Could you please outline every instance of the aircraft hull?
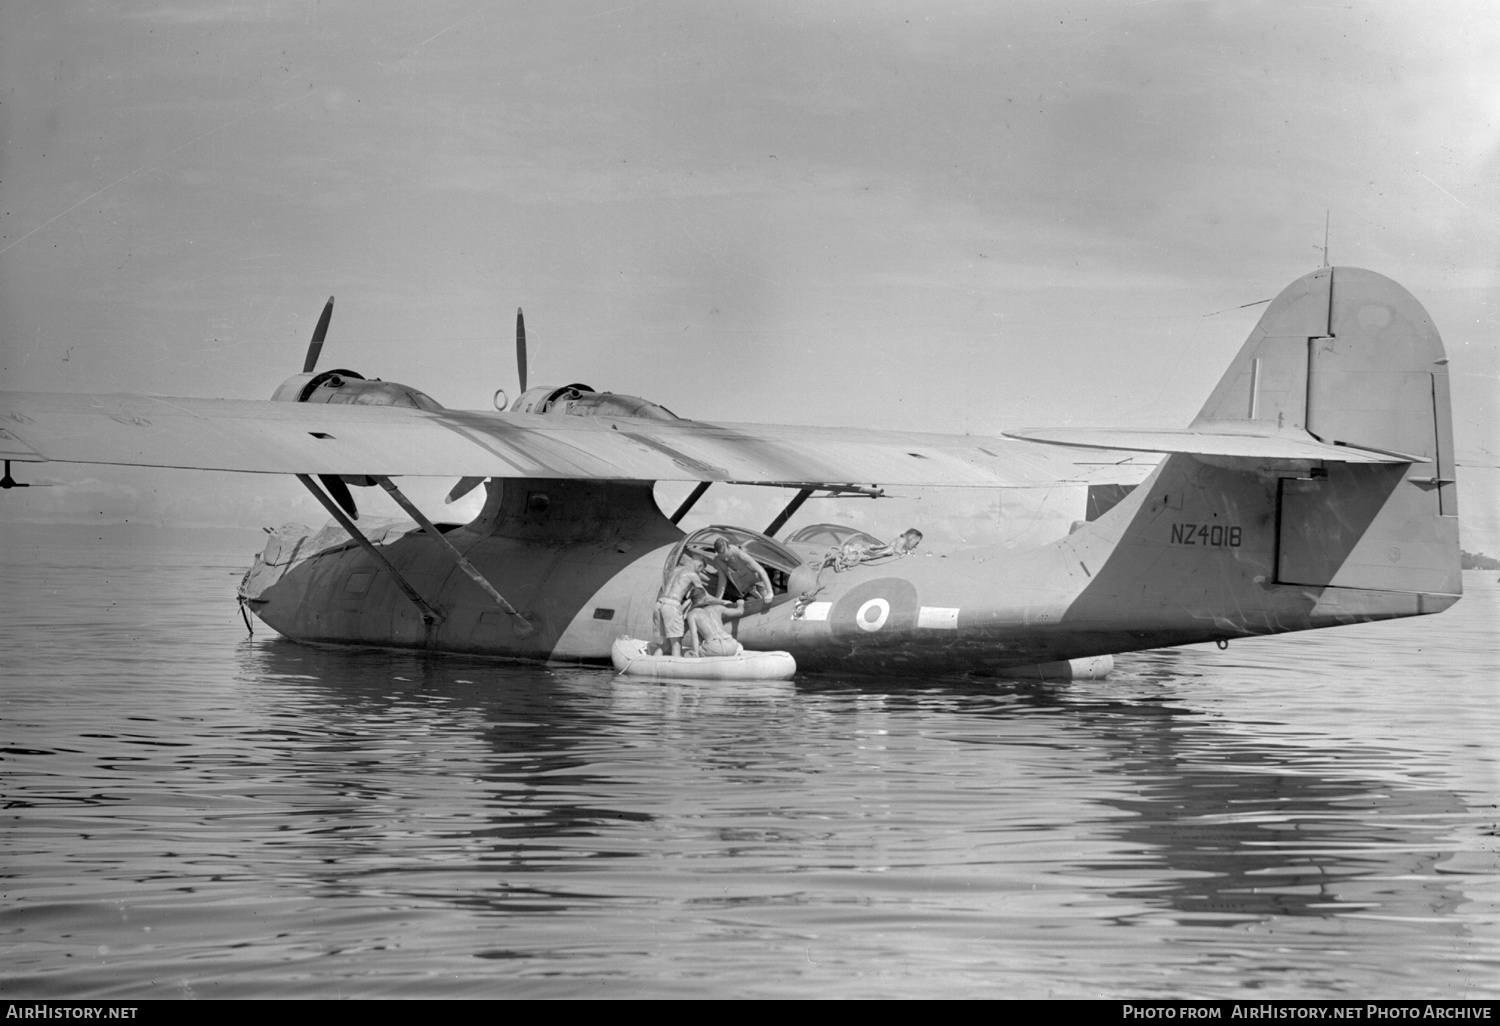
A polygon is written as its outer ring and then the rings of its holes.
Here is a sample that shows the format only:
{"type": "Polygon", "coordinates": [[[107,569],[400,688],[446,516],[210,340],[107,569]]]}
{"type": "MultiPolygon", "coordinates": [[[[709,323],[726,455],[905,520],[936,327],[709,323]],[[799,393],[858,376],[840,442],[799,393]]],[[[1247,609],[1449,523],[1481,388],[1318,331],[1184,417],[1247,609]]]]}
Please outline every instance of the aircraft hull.
{"type": "MultiPolygon", "coordinates": [[[[822,566],[816,551],[773,604],[732,623],[746,649],[788,651],[804,672],[1004,674],[1019,667],[1174,645],[1218,641],[1437,612],[1456,601],[1461,591],[1455,518],[1437,515],[1435,492],[1412,485],[1410,467],[1345,470],[1239,464],[1173,455],[1141,486],[1099,519],[1051,545],[1024,551],[989,548],[874,562],[842,571],[822,566]],[[1330,503],[1340,511],[1343,534],[1323,522],[1330,503]],[[1329,490],[1316,505],[1302,501],[1311,485],[1329,490]],[[1323,548],[1309,553],[1302,537],[1316,529],[1323,548]]],[[[269,583],[246,589],[251,608],[280,633],[301,641],[408,648],[498,657],[606,664],[617,636],[656,637],[651,617],[667,560],[682,533],[658,511],[647,487],[623,483],[512,481],[497,492],[483,516],[446,535],[525,617],[530,633],[459,570],[434,540],[415,531],[380,547],[392,566],[443,615],[431,625],[367,551],[350,543],[299,561],[269,583]]]]}

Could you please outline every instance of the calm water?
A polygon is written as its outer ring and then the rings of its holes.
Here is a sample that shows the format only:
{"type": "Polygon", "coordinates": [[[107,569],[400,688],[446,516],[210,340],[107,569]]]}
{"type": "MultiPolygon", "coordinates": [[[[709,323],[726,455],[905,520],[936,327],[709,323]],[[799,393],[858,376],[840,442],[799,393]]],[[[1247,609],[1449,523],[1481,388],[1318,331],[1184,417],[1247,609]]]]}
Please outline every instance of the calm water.
{"type": "Polygon", "coordinates": [[[244,630],[232,592],[254,546],[189,539],[175,551],[10,526],[0,529],[0,697],[4,831],[0,835],[0,994],[6,997],[429,996],[911,996],[1500,997],[1500,592],[1496,572],[1466,573],[1467,598],[1437,618],[1121,658],[1111,680],[1068,684],[815,678],[755,686],[622,682],[607,671],[521,667],[461,659],[310,649],[244,630]]]}

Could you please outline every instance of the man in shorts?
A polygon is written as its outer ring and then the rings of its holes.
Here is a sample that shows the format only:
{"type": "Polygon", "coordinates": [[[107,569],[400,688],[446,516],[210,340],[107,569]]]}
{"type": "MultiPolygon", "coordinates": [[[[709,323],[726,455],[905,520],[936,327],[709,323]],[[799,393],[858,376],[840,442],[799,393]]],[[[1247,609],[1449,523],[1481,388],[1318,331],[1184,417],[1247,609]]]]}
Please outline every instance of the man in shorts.
{"type": "Polygon", "coordinates": [[[744,648],[724,626],[724,619],[736,619],[744,614],[744,599],[731,602],[709,595],[704,588],[694,588],[691,593],[692,604],[686,617],[690,654],[706,657],[738,655],[744,648]]]}
{"type": "Polygon", "coordinates": [[[663,639],[662,652],[674,656],[682,656],[682,640],[685,633],[684,609],[688,595],[694,587],[702,589],[705,584],[702,572],[703,563],[697,557],[685,556],[667,579],[659,595],[654,613],[655,624],[663,639]]]}

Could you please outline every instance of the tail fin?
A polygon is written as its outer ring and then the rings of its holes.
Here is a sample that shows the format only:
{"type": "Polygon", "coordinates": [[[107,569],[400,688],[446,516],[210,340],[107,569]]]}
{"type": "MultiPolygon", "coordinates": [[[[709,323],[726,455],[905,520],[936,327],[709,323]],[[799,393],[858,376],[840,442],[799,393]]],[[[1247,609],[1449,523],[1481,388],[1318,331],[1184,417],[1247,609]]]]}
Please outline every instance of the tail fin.
{"type": "Polygon", "coordinates": [[[1447,362],[1439,334],[1422,306],[1403,288],[1386,277],[1360,268],[1322,268],[1294,282],[1273,301],[1192,426],[1193,431],[1221,431],[1231,426],[1301,428],[1324,444],[1370,450],[1411,462],[1376,466],[1331,462],[1305,476],[1280,478],[1276,580],[1281,583],[1455,595],[1461,592],[1456,514],[1457,508],[1447,362]]]}
{"type": "Polygon", "coordinates": [[[1428,315],[1404,288],[1370,271],[1338,267],[1321,269],[1294,282],[1272,302],[1189,430],[1174,432],[1051,432],[1048,440],[1169,452],[1150,479],[1089,526],[1057,544],[1092,576],[1063,619],[1101,633],[1111,623],[1131,629],[1096,641],[1098,651],[1296,630],[1441,611],[1462,594],[1447,368],[1441,341],[1428,315]]]}
{"type": "Polygon", "coordinates": [[[1452,488],[1452,447],[1447,365],[1441,340],[1427,313],[1407,291],[1389,279],[1361,268],[1322,268],[1292,283],[1272,302],[1192,426],[1196,430],[1216,430],[1238,421],[1260,427],[1298,427],[1324,442],[1413,457],[1436,466],[1443,513],[1456,514],[1456,497],[1452,488]]]}
{"type": "Polygon", "coordinates": [[[1407,291],[1389,279],[1364,269],[1337,267],[1317,270],[1286,287],[1271,303],[1198,416],[1187,430],[1106,430],[1069,428],[1008,433],[1017,437],[1066,445],[1232,457],[1428,465],[1442,515],[1456,515],[1447,368],[1440,338],[1428,315],[1407,291]]]}

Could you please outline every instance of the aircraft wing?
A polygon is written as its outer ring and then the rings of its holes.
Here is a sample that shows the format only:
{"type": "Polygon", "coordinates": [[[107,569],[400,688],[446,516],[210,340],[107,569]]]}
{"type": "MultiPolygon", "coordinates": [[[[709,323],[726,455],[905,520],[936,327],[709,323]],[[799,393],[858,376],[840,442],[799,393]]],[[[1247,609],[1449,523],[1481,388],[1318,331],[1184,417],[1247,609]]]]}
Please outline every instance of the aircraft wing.
{"type": "Polygon", "coordinates": [[[1431,461],[1434,456],[1405,454],[1323,442],[1302,429],[1286,429],[1267,434],[1246,430],[1152,430],[1065,428],[1006,432],[1007,438],[1098,450],[1114,450],[1255,458],[1273,460],[1335,461],[1349,463],[1417,463],[1431,461]]]}
{"type": "Polygon", "coordinates": [[[1007,438],[821,427],[801,427],[509,413],[221,399],[0,392],[0,456],[6,459],[207,469],[257,473],[469,477],[475,476],[700,481],[801,485],[860,482],[917,486],[1041,487],[1065,483],[1135,483],[1145,478],[1159,457],[1060,448],[1007,438]]]}

